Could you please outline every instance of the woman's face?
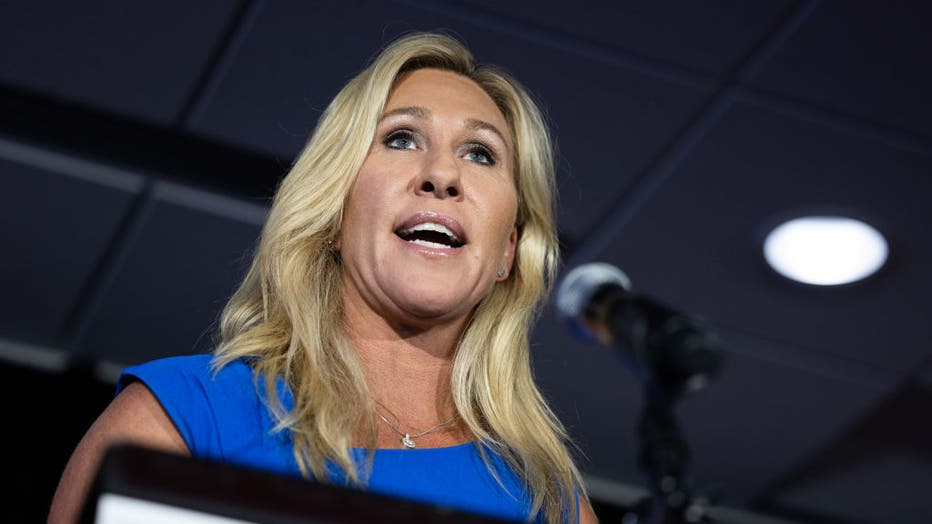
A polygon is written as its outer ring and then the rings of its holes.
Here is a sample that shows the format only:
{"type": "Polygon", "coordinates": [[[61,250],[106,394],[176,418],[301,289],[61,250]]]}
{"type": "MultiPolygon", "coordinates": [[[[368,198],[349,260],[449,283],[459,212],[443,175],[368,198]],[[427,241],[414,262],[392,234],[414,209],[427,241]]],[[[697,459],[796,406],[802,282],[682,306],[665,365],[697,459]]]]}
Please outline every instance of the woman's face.
{"type": "Polygon", "coordinates": [[[516,226],[517,196],[513,174],[511,139],[506,121],[491,98],[475,82],[455,73],[434,69],[422,69],[403,76],[389,96],[370,151],[350,191],[338,246],[343,260],[346,300],[361,300],[368,309],[391,321],[410,323],[462,321],[499,280],[506,278],[510,272],[517,238],[516,226]],[[501,267],[506,275],[497,275],[501,267]]]}

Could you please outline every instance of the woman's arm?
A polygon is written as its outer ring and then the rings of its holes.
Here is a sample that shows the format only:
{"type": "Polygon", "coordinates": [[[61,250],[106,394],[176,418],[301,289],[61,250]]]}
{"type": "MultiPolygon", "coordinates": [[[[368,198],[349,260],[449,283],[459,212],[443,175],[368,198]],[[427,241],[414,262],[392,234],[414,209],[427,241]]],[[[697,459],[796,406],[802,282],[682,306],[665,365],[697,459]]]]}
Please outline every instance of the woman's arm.
{"type": "Polygon", "coordinates": [[[148,388],[140,382],[133,382],[118,395],[92,425],[78,445],[66,466],[53,499],[48,519],[49,523],[72,523],[77,521],[104,454],[109,446],[116,443],[127,442],[157,449],[186,455],[190,454],[186,444],[160,403],[148,388]]]}

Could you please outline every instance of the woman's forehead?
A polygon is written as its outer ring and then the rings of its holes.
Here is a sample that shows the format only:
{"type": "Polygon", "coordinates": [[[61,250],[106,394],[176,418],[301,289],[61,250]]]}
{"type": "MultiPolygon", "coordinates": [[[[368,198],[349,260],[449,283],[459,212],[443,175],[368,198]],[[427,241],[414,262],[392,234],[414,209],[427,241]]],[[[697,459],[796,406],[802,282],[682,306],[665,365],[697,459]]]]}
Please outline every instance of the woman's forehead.
{"type": "Polygon", "coordinates": [[[437,115],[487,123],[495,127],[502,135],[510,150],[510,129],[504,116],[490,96],[476,82],[458,73],[438,69],[426,68],[413,71],[400,78],[392,90],[386,103],[383,114],[388,114],[401,108],[414,108],[411,112],[420,111],[420,116],[437,115]]]}

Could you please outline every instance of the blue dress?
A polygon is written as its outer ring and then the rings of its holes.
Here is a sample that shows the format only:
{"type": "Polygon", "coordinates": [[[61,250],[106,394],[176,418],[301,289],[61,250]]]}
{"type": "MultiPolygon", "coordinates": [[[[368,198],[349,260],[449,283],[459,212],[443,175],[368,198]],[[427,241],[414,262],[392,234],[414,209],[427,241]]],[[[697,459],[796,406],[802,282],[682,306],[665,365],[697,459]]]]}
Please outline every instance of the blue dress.
{"type": "MultiPolygon", "coordinates": [[[[230,363],[214,376],[210,368],[211,355],[197,355],[161,359],[127,368],[120,377],[118,390],[134,380],[140,380],[152,391],[174,423],[193,455],[300,477],[300,471],[293,456],[291,440],[287,432],[273,432],[274,422],[264,401],[263,380],[256,386],[251,368],[242,360],[230,363]]],[[[468,443],[445,448],[379,449],[375,451],[372,471],[368,486],[369,491],[472,512],[509,520],[526,521],[530,510],[530,498],[519,479],[501,458],[486,448],[488,456],[506,490],[494,478],[481,458],[476,444],[468,443]]],[[[278,392],[284,407],[288,410],[294,403],[285,382],[279,379],[278,392]]],[[[342,485],[344,474],[334,467],[331,474],[334,485],[342,485]]],[[[361,464],[365,450],[353,449],[354,458],[361,464]]]]}

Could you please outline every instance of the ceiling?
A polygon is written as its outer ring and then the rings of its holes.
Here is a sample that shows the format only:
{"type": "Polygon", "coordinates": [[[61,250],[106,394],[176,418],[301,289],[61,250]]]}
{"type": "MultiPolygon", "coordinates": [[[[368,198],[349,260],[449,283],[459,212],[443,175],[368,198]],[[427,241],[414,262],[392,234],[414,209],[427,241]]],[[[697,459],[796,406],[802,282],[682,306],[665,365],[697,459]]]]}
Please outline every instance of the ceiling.
{"type": "MultiPolygon", "coordinates": [[[[362,0],[323,2],[242,0],[69,2],[44,0],[0,3],[0,237],[5,253],[0,262],[0,338],[82,359],[122,365],[166,355],[209,350],[217,314],[243,272],[274,189],[332,96],[384,44],[406,31],[442,29],[465,41],[481,61],[503,65],[531,89],[551,121],[559,152],[560,225],[567,266],[595,260],[617,264],[631,277],[636,291],[705,318],[724,346],[725,370],[710,386],[684,399],[676,411],[692,450],[691,477],[698,492],[714,493],[719,506],[807,522],[916,523],[932,521],[932,421],[932,307],[925,296],[932,290],[929,198],[932,194],[931,3],[813,1],[589,2],[362,0]],[[794,284],[769,271],[761,259],[762,236],[782,219],[803,213],[844,214],[870,222],[890,240],[891,258],[880,273],[860,283],[830,289],[794,284]]],[[[548,308],[534,335],[534,364],[541,386],[587,457],[581,462],[597,498],[619,501],[644,483],[636,468],[635,424],[641,403],[640,385],[613,352],[573,340],[548,308]]]]}

